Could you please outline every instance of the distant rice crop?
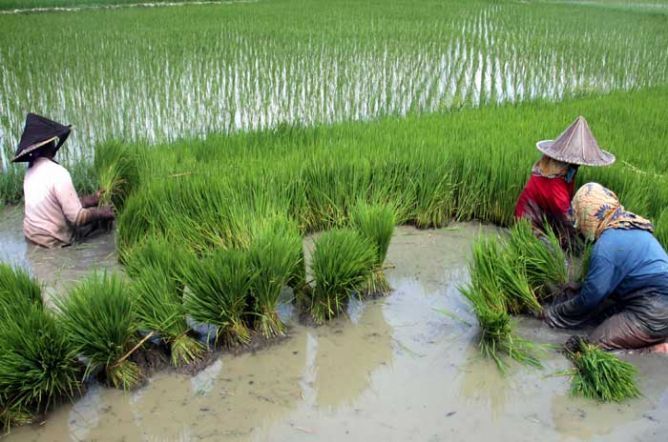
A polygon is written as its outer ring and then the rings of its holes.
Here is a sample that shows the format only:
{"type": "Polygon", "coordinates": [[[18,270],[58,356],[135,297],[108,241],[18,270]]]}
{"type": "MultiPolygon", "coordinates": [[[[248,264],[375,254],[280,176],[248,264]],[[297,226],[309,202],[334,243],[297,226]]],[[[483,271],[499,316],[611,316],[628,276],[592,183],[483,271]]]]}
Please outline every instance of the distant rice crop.
{"type": "Polygon", "coordinates": [[[665,84],[668,79],[668,55],[665,50],[668,37],[663,10],[586,8],[586,13],[572,13],[573,5],[555,3],[424,1],[387,3],[380,10],[375,2],[286,0],[280,1],[169,8],[131,9],[52,14],[0,15],[0,63],[3,67],[0,91],[2,162],[5,166],[18,141],[26,109],[36,111],[76,126],[64,156],[91,159],[95,143],[110,139],[168,141],[205,134],[274,128],[284,123],[309,125],[456,109],[462,107],[542,99],[559,100],[584,94],[636,89],[665,84]],[[125,23],[137,24],[129,30],[125,23]]]}

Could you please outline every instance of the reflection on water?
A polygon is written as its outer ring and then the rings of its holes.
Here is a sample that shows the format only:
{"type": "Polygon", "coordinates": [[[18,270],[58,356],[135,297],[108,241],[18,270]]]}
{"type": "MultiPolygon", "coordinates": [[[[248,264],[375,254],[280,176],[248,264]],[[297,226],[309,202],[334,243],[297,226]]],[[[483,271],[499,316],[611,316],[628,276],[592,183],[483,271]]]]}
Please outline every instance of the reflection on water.
{"type": "MultiPolygon", "coordinates": [[[[663,355],[631,356],[640,373],[640,387],[646,397],[621,405],[602,405],[568,396],[568,378],[554,375],[570,367],[568,361],[556,352],[546,353],[543,371],[512,364],[505,376],[501,376],[492,362],[480,359],[477,350],[477,330],[457,287],[466,281],[465,260],[471,239],[480,231],[478,226],[459,225],[453,230],[419,232],[409,227],[399,227],[390,247],[388,278],[395,292],[384,298],[359,304],[348,310],[352,319],[342,317],[315,329],[292,323],[288,339],[255,352],[236,356],[225,354],[194,378],[167,371],[159,373],[143,388],[130,394],[93,385],[82,400],[51,413],[44,425],[19,428],[7,439],[11,441],[123,440],[134,441],[248,440],[472,440],[617,440],[664,440],[668,415],[668,373],[663,355]]],[[[520,321],[520,333],[541,342],[562,342],[567,335],[551,332],[535,320],[520,321]]]]}

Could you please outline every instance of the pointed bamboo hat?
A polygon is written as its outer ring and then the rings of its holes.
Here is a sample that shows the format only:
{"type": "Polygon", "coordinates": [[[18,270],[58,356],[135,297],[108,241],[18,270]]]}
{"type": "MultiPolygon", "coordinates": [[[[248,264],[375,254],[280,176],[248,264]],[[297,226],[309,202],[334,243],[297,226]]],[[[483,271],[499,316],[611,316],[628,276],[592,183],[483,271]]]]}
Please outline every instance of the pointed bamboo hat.
{"type": "Polygon", "coordinates": [[[536,145],[539,151],[550,157],[563,162],[574,164],[592,166],[606,166],[614,163],[615,159],[614,155],[600,148],[590,129],[588,124],[584,117],[580,116],[555,140],[547,140],[539,141],[536,145]]]}
{"type": "Polygon", "coordinates": [[[71,126],[66,126],[33,113],[29,113],[26,118],[24,130],[20,140],[18,148],[12,162],[26,162],[30,161],[32,157],[31,153],[53,141],[56,141],[56,151],[63,145],[71,131],[71,126]]]}

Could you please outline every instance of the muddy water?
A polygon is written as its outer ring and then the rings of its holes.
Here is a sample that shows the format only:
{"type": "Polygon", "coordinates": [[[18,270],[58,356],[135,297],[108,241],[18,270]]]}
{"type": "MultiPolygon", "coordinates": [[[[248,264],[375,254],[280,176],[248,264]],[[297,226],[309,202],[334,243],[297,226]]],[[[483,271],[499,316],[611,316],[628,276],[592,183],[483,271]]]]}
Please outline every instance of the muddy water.
{"type": "MultiPolygon", "coordinates": [[[[292,440],[559,440],[665,440],[668,418],[668,373],[665,356],[626,355],[638,368],[642,398],[623,405],[602,405],[568,396],[568,379],[558,374],[570,365],[558,353],[547,353],[543,371],[514,365],[504,378],[492,363],[478,357],[475,321],[457,289],[467,278],[465,263],[472,239],[482,228],[472,225],[458,225],[440,231],[417,231],[411,228],[399,228],[389,250],[387,275],[395,291],[385,298],[351,305],[347,315],[319,328],[309,328],[293,323],[287,340],[252,354],[224,355],[194,378],[165,371],[153,377],[147,386],[131,394],[93,386],[82,400],[55,410],[43,425],[18,429],[7,439],[13,441],[89,441],[292,440]],[[446,309],[451,313],[446,317],[437,310],[446,309]]],[[[109,238],[101,238],[85,249],[66,250],[60,263],[63,279],[75,279],[85,265],[108,265],[109,238]]],[[[53,265],[54,260],[43,260],[43,251],[26,249],[16,230],[2,222],[0,233],[4,255],[16,255],[39,273],[53,265]]],[[[522,334],[540,342],[561,343],[568,335],[547,330],[535,321],[525,320],[519,325],[522,334]]]]}

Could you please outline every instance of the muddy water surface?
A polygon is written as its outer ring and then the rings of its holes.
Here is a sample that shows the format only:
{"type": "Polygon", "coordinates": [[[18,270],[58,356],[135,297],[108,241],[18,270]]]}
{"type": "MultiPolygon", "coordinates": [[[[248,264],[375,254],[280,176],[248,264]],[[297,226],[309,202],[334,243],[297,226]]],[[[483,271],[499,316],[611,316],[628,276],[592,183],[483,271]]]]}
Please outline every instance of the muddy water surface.
{"type": "MultiPolygon", "coordinates": [[[[407,440],[428,441],[451,440],[665,440],[668,429],[668,359],[660,355],[626,355],[638,368],[643,398],[621,405],[602,405],[568,396],[569,379],[558,374],[570,364],[555,351],[545,355],[543,371],[514,365],[504,378],[493,364],[478,357],[475,320],[457,289],[467,278],[465,263],[473,237],[484,228],[472,225],[458,225],[440,231],[419,231],[406,227],[399,228],[390,248],[388,277],[395,291],[384,299],[352,304],[347,315],[319,328],[309,328],[293,323],[288,339],[257,352],[235,356],[225,354],[194,378],[165,371],[157,375],[141,390],[129,393],[93,386],[81,401],[57,409],[44,424],[14,430],[8,441],[75,441],[306,440],[407,440]],[[446,316],[438,311],[444,309],[451,313],[446,316]]],[[[81,276],[87,267],[113,266],[113,241],[109,236],[96,239],[92,243],[53,253],[27,247],[10,217],[3,213],[0,235],[3,258],[25,263],[39,275],[59,268],[59,276],[45,279],[56,291],[81,276]]],[[[519,326],[522,334],[542,343],[561,343],[568,335],[548,330],[535,321],[523,320],[519,326]]]]}

